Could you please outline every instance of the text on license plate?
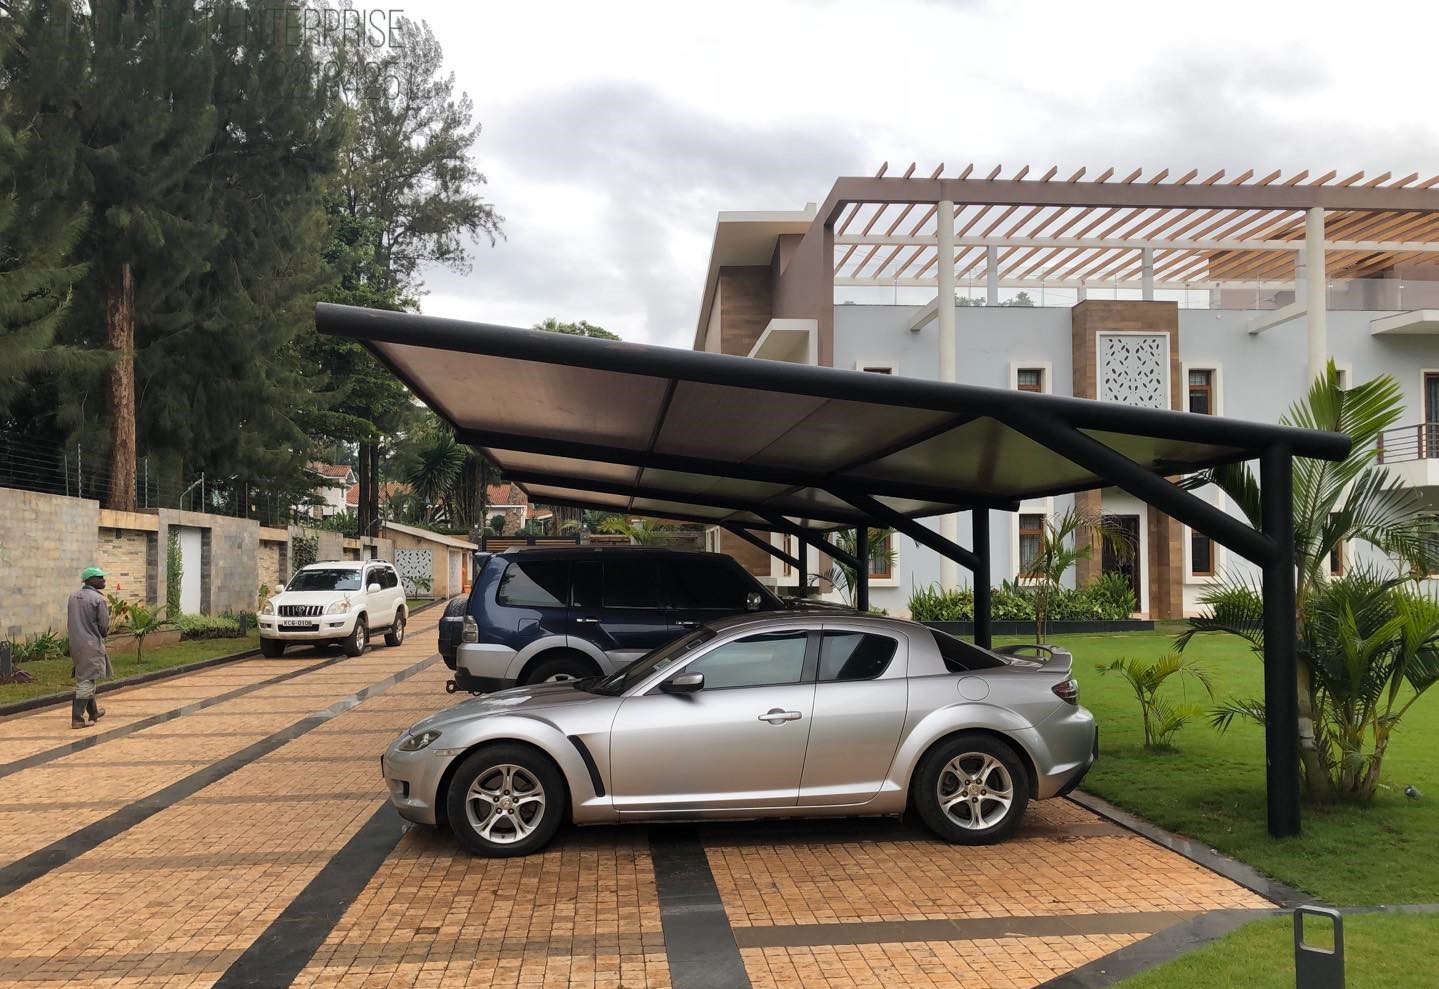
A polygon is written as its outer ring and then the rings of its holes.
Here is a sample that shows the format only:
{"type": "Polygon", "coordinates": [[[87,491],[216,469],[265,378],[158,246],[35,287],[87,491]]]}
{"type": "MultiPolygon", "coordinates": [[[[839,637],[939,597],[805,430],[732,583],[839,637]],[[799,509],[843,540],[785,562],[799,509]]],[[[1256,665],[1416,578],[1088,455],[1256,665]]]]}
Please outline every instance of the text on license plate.
{"type": "Polygon", "coordinates": [[[312,620],[300,620],[293,619],[289,620],[281,620],[280,626],[286,628],[308,628],[313,629],[318,627],[317,623],[312,620]]]}

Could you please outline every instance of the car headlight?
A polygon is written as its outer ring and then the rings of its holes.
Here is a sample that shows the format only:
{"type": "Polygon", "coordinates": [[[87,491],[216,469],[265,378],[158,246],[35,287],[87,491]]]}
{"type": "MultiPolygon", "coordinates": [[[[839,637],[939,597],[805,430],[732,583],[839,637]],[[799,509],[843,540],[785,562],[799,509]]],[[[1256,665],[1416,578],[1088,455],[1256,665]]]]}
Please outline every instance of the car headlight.
{"type": "Polygon", "coordinates": [[[350,611],[350,603],[348,599],[343,599],[332,603],[326,609],[326,614],[342,614],[350,611]]]}
{"type": "Polygon", "coordinates": [[[275,604],[273,599],[267,599],[260,609],[259,614],[264,615],[274,615],[276,612],[275,604]]]}
{"type": "Polygon", "coordinates": [[[398,750],[411,752],[422,750],[435,741],[441,733],[436,730],[427,730],[404,738],[398,745],[398,750]]]}

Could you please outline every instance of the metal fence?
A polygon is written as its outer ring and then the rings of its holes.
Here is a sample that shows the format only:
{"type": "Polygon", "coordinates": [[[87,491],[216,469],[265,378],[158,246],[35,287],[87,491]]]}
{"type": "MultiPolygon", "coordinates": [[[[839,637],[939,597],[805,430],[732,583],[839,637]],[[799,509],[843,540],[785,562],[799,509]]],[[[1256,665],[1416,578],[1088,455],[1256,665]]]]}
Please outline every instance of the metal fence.
{"type": "Polygon", "coordinates": [[[1391,428],[1380,435],[1378,449],[1380,463],[1392,463],[1439,458],[1439,422],[1427,422],[1411,425],[1391,428]]]}

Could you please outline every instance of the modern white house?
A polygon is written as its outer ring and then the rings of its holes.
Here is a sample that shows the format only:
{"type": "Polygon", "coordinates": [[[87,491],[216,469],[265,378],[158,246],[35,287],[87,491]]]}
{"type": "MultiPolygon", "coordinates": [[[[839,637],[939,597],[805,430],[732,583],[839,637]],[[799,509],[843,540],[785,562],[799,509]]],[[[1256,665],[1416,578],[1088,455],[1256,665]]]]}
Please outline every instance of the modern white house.
{"type": "MultiPolygon", "coordinates": [[[[793,211],[720,213],[693,343],[701,350],[1276,422],[1331,358],[1350,383],[1388,373],[1400,384],[1406,408],[1403,424],[1383,436],[1384,462],[1405,483],[1422,489],[1439,512],[1439,178],[1311,174],[1097,173],[975,172],[917,177],[913,164],[902,174],[838,179],[823,205],[793,211]]],[[[1250,565],[1129,495],[1113,488],[1021,503],[1016,512],[992,512],[993,580],[1014,578],[1046,518],[1072,505],[1131,531],[1138,548],[1128,560],[1098,552],[1071,580],[1114,569],[1130,575],[1142,617],[1175,618],[1198,611],[1200,593],[1229,569],[1250,565]]],[[[871,603],[903,615],[913,588],[965,586],[969,574],[930,551],[896,535],[891,565],[872,564],[871,603]]],[[[708,540],[777,585],[792,585],[798,577],[789,567],[717,528],[708,540]]],[[[932,527],[968,545],[967,517],[929,519],[932,527]]],[[[1373,548],[1355,545],[1331,562],[1336,571],[1364,555],[1373,548]]],[[[827,573],[828,563],[810,550],[810,572],[827,573]]],[[[1235,508],[1210,488],[1210,497],[1236,515],[1235,508]]]]}

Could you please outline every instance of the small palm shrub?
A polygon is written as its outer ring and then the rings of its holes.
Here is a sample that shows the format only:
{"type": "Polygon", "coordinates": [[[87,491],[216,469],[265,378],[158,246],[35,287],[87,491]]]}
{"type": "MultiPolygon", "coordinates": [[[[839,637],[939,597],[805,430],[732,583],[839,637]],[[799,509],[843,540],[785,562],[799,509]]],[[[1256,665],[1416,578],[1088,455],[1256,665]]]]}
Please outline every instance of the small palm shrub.
{"type": "Polygon", "coordinates": [[[1152,661],[1135,658],[1120,658],[1107,665],[1099,664],[1096,668],[1103,676],[1115,671],[1129,683],[1140,705],[1145,749],[1171,748],[1173,736],[1190,720],[1205,713],[1201,706],[1188,703],[1173,703],[1159,693],[1170,678],[1189,678],[1197,680],[1212,697],[1212,682],[1207,671],[1193,660],[1178,652],[1170,652],[1152,661]]]}

